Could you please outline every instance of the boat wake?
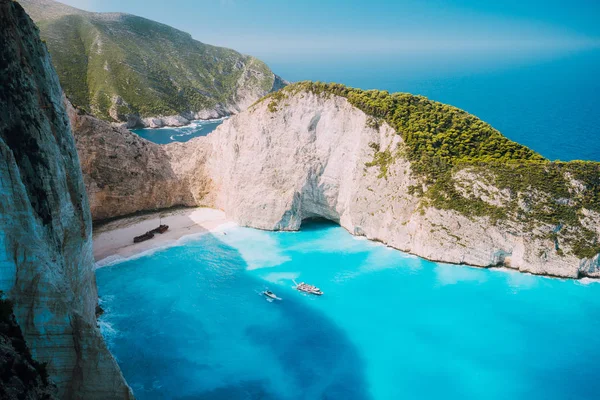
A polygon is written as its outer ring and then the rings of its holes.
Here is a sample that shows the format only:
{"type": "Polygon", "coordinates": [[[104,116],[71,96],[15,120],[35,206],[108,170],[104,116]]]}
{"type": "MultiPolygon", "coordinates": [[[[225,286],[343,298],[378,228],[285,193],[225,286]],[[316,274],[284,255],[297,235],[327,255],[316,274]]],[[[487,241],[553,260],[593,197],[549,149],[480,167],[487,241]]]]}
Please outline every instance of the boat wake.
{"type": "Polygon", "coordinates": [[[265,297],[266,301],[270,303],[274,302],[275,301],[280,301],[283,299],[279,297],[274,293],[268,289],[266,289],[259,291],[255,291],[256,293],[262,297],[265,297]]]}

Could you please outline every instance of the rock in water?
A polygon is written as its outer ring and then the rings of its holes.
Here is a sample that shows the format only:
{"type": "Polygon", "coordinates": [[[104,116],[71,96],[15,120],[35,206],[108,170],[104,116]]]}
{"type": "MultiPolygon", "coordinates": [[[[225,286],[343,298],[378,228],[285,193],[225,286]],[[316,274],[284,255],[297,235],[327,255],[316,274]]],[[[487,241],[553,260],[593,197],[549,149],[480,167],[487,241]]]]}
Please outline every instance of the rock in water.
{"type": "Polygon", "coordinates": [[[95,314],[97,295],[91,247],[91,218],[78,158],[63,101],[63,94],[45,46],[40,40],[38,30],[19,4],[10,0],[0,0],[0,160],[0,290],[5,291],[14,303],[14,314],[34,358],[41,362],[47,362],[50,377],[57,385],[60,399],[127,399],[133,397],[115,361],[109,352],[96,325],[95,314]]]}

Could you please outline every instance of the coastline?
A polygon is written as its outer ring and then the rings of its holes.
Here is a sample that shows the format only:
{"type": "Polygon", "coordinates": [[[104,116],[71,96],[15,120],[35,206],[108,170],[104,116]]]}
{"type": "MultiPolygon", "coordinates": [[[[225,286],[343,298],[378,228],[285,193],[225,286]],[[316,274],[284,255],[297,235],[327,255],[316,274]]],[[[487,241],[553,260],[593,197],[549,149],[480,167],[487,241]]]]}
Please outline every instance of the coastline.
{"type": "Polygon", "coordinates": [[[141,129],[174,128],[188,126],[194,122],[218,120],[228,118],[237,113],[235,109],[214,109],[195,112],[185,112],[178,114],[147,117],[142,117],[138,115],[128,115],[127,120],[120,122],[114,122],[111,124],[128,129],[141,129]]]}
{"type": "Polygon", "coordinates": [[[515,273],[552,279],[567,280],[579,281],[583,284],[600,283],[600,278],[581,276],[574,277],[568,276],[555,275],[547,273],[537,273],[530,271],[522,270],[506,265],[479,265],[460,262],[454,262],[430,258],[409,250],[396,247],[382,240],[375,238],[370,238],[365,235],[357,235],[352,233],[352,231],[341,225],[339,225],[355,238],[359,238],[383,245],[389,249],[400,252],[407,255],[415,257],[438,264],[443,264],[458,267],[465,267],[483,269],[494,271],[499,271],[509,273],[515,273]]]}
{"type": "Polygon", "coordinates": [[[96,268],[100,268],[136,256],[161,248],[167,247],[176,244],[178,240],[191,235],[198,235],[218,231],[221,227],[232,223],[222,211],[210,208],[198,207],[159,212],[139,216],[125,217],[107,223],[93,230],[93,252],[96,268]],[[157,227],[160,223],[168,225],[170,229],[162,234],[156,234],[152,239],[138,243],[133,243],[133,238],[157,227]]]}
{"type": "Polygon", "coordinates": [[[182,125],[172,124],[174,125],[165,124],[161,126],[157,127],[153,127],[149,126],[132,128],[125,128],[131,131],[132,130],[145,130],[143,129],[154,130],[168,129],[179,128],[183,128],[193,126],[194,124],[209,123],[215,122],[224,121],[232,116],[222,116],[224,117],[205,119],[195,119],[191,120],[187,123],[182,125]]]}
{"type": "MultiPolygon", "coordinates": [[[[206,207],[175,209],[141,215],[125,217],[116,219],[94,228],[93,237],[93,254],[97,269],[108,266],[136,257],[140,257],[161,249],[175,245],[183,239],[191,236],[195,237],[209,233],[218,232],[224,228],[236,224],[232,220],[228,219],[223,211],[206,207]],[[161,223],[169,226],[169,230],[162,234],[155,234],[154,238],[140,243],[133,243],[133,238],[157,227],[161,223]]],[[[391,250],[436,263],[451,265],[457,267],[467,267],[523,274],[554,279],[579,281],[583,284],[600,283],[600,279],[587,277],[573,277],[557,276],[549,274],[538,274],[505,266],[483,266],[461,263],[455,263],[427,258],[415,253],[397,248],[377,239],[372,239],[362,235],[354,235],[346,229],[342,227],[355,238],[381,244],[391,250]]]]}

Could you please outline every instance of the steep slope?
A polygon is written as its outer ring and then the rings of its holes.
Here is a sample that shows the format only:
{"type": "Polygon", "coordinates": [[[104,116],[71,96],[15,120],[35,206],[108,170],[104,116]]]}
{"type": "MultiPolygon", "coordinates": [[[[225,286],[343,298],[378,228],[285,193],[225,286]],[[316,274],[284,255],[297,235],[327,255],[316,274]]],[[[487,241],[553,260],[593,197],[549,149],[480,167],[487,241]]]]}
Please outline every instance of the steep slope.
{"type": "Polygon", "coordinates": [[[202,184],[190,184],[190,178],[184,176],[174,169],[180,161],[188,165],[192,159],[201,159],[194,164],[194,176],[201,177],[206,154],[205,148],[197,143],[193,148],[193,154],[184,155],[183,144],[158,145],[145,140],[123,128],[114,126],[75,109],[67,101],[67,107],[83,173],[93,219],[97,221],[134,213],[140,211],[167,208],[175,206],[192,206],[198,204],[197,200],[202,194],[192,192],[191,187],[203,187],[202,184]]]}
{"type": "Polygon", "coordinates": [[[148,117],[182,115],[187,118],[212,118],[239,112],[273,89],[279,89],[283,83],[264,63],[253,57],[242,55],[232,50],[208,45],[195,40],[188,34],[162,24],[132,15],[112,13],[92,13],[76,9],[51,0],[19,0],[39,27],[50,52],[65,93],[76,106],[85,108],[100,118],[111,121],[129,121],[130,125],[162,125],[165,121],[160,119],[141,121],[134,116],[148,117]]]}
{"type": "MultiPolygon", "coordinates": [[[[340,86],[306,82],[292,85],[261,100],[244,112],[228,120],[206,137],[195,138],[184,145],[134,145],[143,155],[136,157],[134,171],[146,171],[138,178],[134,176],[119,178],[107,163],[95,162],[94,178],[114,176],[100,195],[88,187],[92,204],[99,198],[95,219],[124,215],[122,204],[127,202],[136,211],[167,206],[164,193],[140,200],[136,192],[123,188],[139,186],[138,180],[153,180],[147,161],[155,151],[162,151],[160,169],[169,176],[162,187],[170,193],[170,204],[212,206],[222,209],[241,225],[271,230],[298,230],[305,218],[322,217],[338,222],[349,231],[432,260],[486,267],[501,265],[532,273],[570,277],[600,277],[600,164],[592,162],[552,163],[527,148],[507,139],[487,124],[464,111],[417,96],[374,91],[365,92],[340,86]]],[[[126,143],[140,140],[124,130],[94,155],[98,160],[126,156],[126,143]]]]}
{"type": "Polygon", "coordinates": [[[433,260],[482,266],[503,265],[532,273],[571,277],[600,275],[600,164],[592,162],[552,163],[530,150],[505,138],[488,125],[461,110],[416,96],[350,89],[342,86],[306,82],[292,85],[264,99],[246,112],[226,122],[209,136],[213,147],[208,166],[217,198],[215,205],[242,224],[263,229],[298,230],[304,218],[324,217],[338,222],[351,232],[433,260]]]}
{"type": "Polygon", "coordinates": [[[131,394],[115,361],[107,349],[96,325],[95,312],[97,296],[91,245],[91,219],[78,159],[63,101],[63,94],[48,54],[36,27],[19,4],[10,0],[0,0],[0,161],[0,284],[0,290],[6,293],[14,305],[14,315],[33,357],[41,363],[47,363],[47,369],[61,399],[128,399],[131,394]]]}

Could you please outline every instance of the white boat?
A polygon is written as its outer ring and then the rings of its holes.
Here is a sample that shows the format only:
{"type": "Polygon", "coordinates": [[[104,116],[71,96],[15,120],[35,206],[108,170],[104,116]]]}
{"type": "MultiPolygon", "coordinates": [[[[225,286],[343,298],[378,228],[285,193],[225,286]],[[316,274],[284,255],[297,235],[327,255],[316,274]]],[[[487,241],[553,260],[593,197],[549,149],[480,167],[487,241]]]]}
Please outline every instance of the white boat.
{"type": "Polygon", "coordinates": [[[272,299],[277,300],[279,299],[274,293],[269,290],[265,290],[264,292],[263,290],[263,294],[267,297],[272,299]]]}
{"type": "Polygon", "coordinates": [[[294,281],[294,283],[296,286],[295,288],[300,291],[310,294],[316,295],[319,296],[323,295],[323,293],[318,287],[301,282],[302,283],[298,284],[294,281]]]}

